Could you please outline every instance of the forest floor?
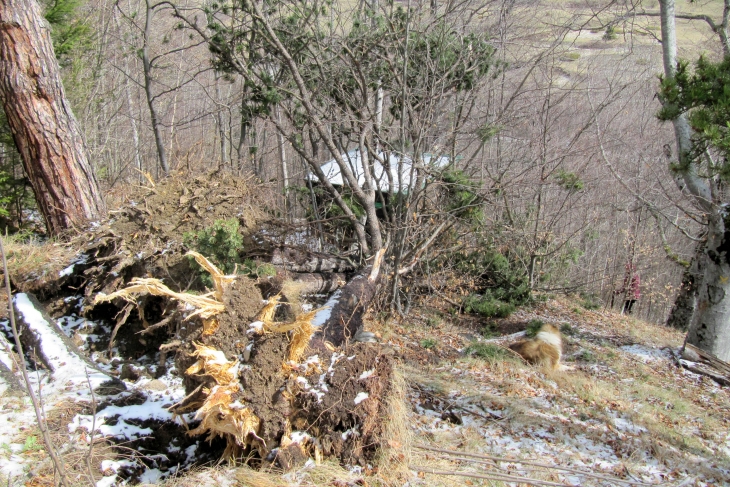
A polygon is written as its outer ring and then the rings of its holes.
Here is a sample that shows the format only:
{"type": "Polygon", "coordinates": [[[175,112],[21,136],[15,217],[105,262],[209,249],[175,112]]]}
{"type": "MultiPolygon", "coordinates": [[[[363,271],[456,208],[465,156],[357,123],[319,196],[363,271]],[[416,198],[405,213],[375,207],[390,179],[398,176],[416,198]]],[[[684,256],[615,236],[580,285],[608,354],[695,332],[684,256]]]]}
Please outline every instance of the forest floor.
{"type": "MultiPolygon", "coordinates": [[[[205,437],[184,434],[197,423],[194,412],[175,415],[168,409],[186,396],[184,377],[173,357],[151,352],[164,340],[141,333],[136,322],[119,327],[118,346],[109,348],[110,336],[120,316],[110,308],[87,310],[93,295],[123,285],[115,279],[128,272],[165,275],[169,282],[185,283],[187,261],[175,250],[180,243],[169,236],[210,224],[219,215],[237,213],[253,229],[261,217],[248,202],[236,201],[241,190],[234,182],[202,178],[192,193],[180,182],[146,191],[114,212],[116,216],[71,245],[31,242],[8,244],[15,290],[37,293],[50,315],[24,311],[25,321],[36,321],[38,328],[69,337],[98,370],[87,376],[71,356],[57,355],[58,368],[54,373],[36,367],[29,380],[42,396],[52,435],[74,485],[112,486],[126,484],[300,486],[321,485],[574,485],[597,486],[630,485],[712,486],[730,485],[730,389],[681,367],[675,357],[684,339],[680,332],[601,309],[589,310],[578,296],[543,296],[506,319],[490,320],[456,313],[437,296],[427,296],[403,318],[387,319],[376,313],[369,315],[365,327],[379,338],[377,344],[358,344],[357,355],[391,357],[396,364],[390,380],[388,402],[377,459],[345,463],[316,455],[293,463],[290,469],[216,465],[225,447],[219,438],[208,444],[205,437]],[[565,371],[551,372],[528,365],[504,348],[535,320],[557,325],[563,333],[565,371]],[[113,247],[116,266],[97,267],[84,260],[90,249],[123,235],[113,247]],[[127,391],[92,395],[94,373],[121,379],[127,391]],[[72,288],[65,277],[85,275],[84,287],[72,288]]],[[[54,485],[54,474],[27,395],[17,388],[17,370],[12,354],[1,353],[0,360],[16,377],[0,376],[0,482],[10,485],[54,485]]],[[[329,370],[347,365],[348,356],[332,354],[329,370]]],[[[254,311],[240,309],[244,336],[254,311]]],[[[7,316],[0,316],[0,323],[10,341],[7,316]]],[[[343,440],[361,433],[355,428],[342,433],[343,440]]],[[[352,381],[368,381],[364,372],[352,381]]],[[[220,341],[236,341],[232,333],[220,341]]]]}

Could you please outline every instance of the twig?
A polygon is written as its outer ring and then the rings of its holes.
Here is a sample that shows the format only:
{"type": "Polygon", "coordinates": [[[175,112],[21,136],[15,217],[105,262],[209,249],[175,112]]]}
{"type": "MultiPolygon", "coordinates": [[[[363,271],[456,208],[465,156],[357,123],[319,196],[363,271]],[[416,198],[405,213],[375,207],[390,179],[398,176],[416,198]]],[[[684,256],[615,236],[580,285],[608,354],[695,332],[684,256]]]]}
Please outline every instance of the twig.
{"type": "Polygon", "coordinates": [[[446,470],[440,470],[414,465],[410,465],[409,469],[419,472],[429,473],[437,475],[456,476],[494,480],[513,482],[519,482],[539,486],[552,486],[565,487],[565,484],[556,482],[544,481],[523,477],[514,476],[505,474],[481,474],[469,472],[462,472],[446,470]]]}
{"type": "Polygon", "coordinates": [[[200,384],[199,386],[181,400],[166,409],[171,412],[178,415],[178,416],[182,417],[183,411],[178,409],[185,408],[184,403],[190,399],[194,396],[203,388],[203,384],[200,384]]]}
{"type": "Polygon", "coordinates": [[[123,324],[125,324],[130,314],[133,307],[133,303],[128,303],[123,309],[120,313],[122,313],[122,316],[118,318],[114,328],[111,334],[108,349],[108,357],[111,358],[112,357],[114,342],[117,333],[123,324]]]}
{"type": "Polygon", "coordinates": [[[91,458],[93,453],[94,443],[94,432],[96,428],[96,417],[97,407],[95,395],[93,389],[88,372],[88,369],[85,368],[85,373],[92,401],[92,424],[91,429],[89,432],[89,439],[90,443],[88,452],[85,457],[85,460],[89,475],[89,480],[91,484],[95,484],[91,462],[91,458]]]}
{"type": "Polygon", "coordinates": [[[148,334],[157,329],[169,324],[172,319],[178,315],[174,312],[159,322],[151,325],[137,333],[140,334],[148,334]]]}
{"type": "Polygon", "coordinates": [[[468,457],[498,462],[503,462],[519,464],[551,469],[563,471],[587,476],[604,480],[632,485],[654,486],[658,484],[652,484],[639,481],[632,481],[620,479],[611,476],[607,476],[573,468],[546,464],[525,460],[515,459],[479,454],[442,449],[431,447],[424,445],[415,445],[416,448],[435,452],[444,453],[451,455],[468,457]]]}
{"type": "Polygon", "coordinates": [[[11,290],[7,262],[3,244],[3,240],[0,236],[0,253],[2,260],[6,290],[8,297],[8,308],[11,327],[14,337],[15,343],[19,357],[19,367],[22,373],[25,384],[33,405],[40,431],[49,454],[53,462],[56,471],[58,472],[60,484],[65,487],[69,486],[66,476],[65,466],[62,458],[58,456],[55,448],[52,442],[44,415],[39,406],[38,400],[32,387],[29,378],[24,358],[23,350],[15,319],[13,305],[13,298],[11,290]]]}

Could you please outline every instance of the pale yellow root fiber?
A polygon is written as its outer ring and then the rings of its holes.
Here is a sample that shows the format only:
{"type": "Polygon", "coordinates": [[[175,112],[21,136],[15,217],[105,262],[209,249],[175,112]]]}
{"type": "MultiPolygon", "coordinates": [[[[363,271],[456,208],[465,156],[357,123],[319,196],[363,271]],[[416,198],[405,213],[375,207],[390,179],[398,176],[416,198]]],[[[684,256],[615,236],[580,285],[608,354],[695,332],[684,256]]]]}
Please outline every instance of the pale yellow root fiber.
{"type": "Polygon", "coordinates": [[[230,384],[226,386],[217,385],[211,390],[207,390],[208,395],[202,406],[198,409],[195,418],[201,420],[201,425],[187,433],[194,436],[208,432],[207,440],[210,441],[218,436],[228,438],[229,444],[233,440],[238,446],[246,446],[249,442],[249,435],[256,435],[260,425],[260,419],[247,407],[231,407],[234,403],[232,396],[240,390],[238,384],[230,384]]]}
{"type": "Polygon", "coordinates": [[[210,273],[212,279],[216,290],[215,290],[214,294],[218,302],[222,300],[224,290],[226,285],[234,281],[238,277],[234,275],[226,275],[205,257],[202,255],[194,251],[190,251],[185,255],[194,257],[197,263],[210,273]]]}
{"type": "Polygon", "coordinates": [[[226,385],[238,380],[238,362],[231,362],[226,359],[223,352],[201,344],[193,342],[196,350],[191,354],[199,359],[185,371],[186,375],[199,374],[202,370],[205,375],[210,375],[219,385],[226,385]]]}
{"type": "Polygon", "coordinates": [[[256,320],[266,323],[272,323],[275,315],[277,305],[279,305],[280,295],[276,295],[268,299],[268,303],[263,307],[257,316],[256,320]]]}
{"type": "Polygon", "coordinates": [[[120,290],[108,295],[100,293],[95,298],[94,303],[108,302],[116,298],[121,298],[134,304],[136,295],[147,294],[151,294],[157,296],[169,297],[193,306],[196,310],[185,318],[187,320],[195,316],[199,316],[205,320],[219,314],[225,310],[223,303],[206,295],[199,296],[185,293],[178,293],[171,290],[158,279],[152,278],[135,278],[127,288],[120,290]]]}

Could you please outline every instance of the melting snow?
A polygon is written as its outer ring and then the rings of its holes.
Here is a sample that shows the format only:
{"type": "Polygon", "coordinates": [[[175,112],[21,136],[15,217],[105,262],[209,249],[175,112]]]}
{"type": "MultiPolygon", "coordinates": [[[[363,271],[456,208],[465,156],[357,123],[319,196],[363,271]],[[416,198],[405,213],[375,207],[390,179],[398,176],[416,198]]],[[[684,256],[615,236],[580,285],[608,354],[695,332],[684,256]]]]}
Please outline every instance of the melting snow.
{"type": "Polygon", "coordinates": [[[375,374],[375,370],[373,369],[365,371],[359,376],[359,380],[363,380],[368,378],[374,375],[375,374]]]}
{"type": "Polygon", "coordinates": [[[64,277],[73,274],[74,269],[75,265],[80,264],[78,265],[85,264],[88,260],[88,255],[82,254],[67,267],[60,271],[59,272],[59,277],[64,277]]]}
{"type": "Polygon", "coordinates": [[[94,390],[103,383],[112,379],[108,376],[97,371],[90,366],[79,356],[70,352],[61,338],[52,331],[51,324],[46,321],[41,312],[34,307],[26,294],[18,293],[14,300],[16,308],[28,326],[29,330],[40,337],[43,353],[53,365],[52,377],[48,377],[43,386],[45,394],[61,393],[71,386],[75,395],[85,398],[89,398],[88,383],[94,390]]]}
{"type": "Polygon", "coordinates": [[[316,313],[311,323],[313,327],[320,327],[330,318],[332,310],[339,301],[341,294],[341,290],[337,290],[330,298],[325,304],[322,309],[316,313]]]}
{"type": "Polygon", "coordinates": [[[621,350],[627,353],[637,356],[644,362],[654,361],[667,358],[672,358],[668,351],[660,349],[652,348],[640,345],[629,345],[620,347],[621,350]]]}

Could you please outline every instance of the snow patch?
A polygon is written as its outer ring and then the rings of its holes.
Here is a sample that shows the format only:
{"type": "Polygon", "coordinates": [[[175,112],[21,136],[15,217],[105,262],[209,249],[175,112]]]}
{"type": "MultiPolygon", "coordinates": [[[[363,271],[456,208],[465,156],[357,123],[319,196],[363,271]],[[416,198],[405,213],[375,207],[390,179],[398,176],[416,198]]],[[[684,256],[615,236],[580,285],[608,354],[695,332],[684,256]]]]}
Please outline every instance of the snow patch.
{"type": "Polygon", "coordinates": [[[620,347],[621,350],[632,355],[636,356],[645,363],[665,359],[670,359],[671,355],[667,350],[652,348],[640,345],[629,345],[620,347]]]}
{"type": "Polygon", "coordinates": [[[332,310],[339,301],[341,294],[341,290],[337,290],[330,298],[325,304],[322,309],[316,313],[311,323],[313,327],[319,327],[323,325],[330,318],[332,310]]]}
{"type": "Polygon", "coordinates": [[[364,371],[359,377],[359,380],[363,380],[368,378],[374,375],[375,373],[375,369],[371,369],[371,370],[364,371]]]}
{"type": "Polygon", "coordinates": [[[366,392],[362,392],[358,393],[354,400],[354,404],[357,405],[369,398],[369,394],[366,392]]]}

